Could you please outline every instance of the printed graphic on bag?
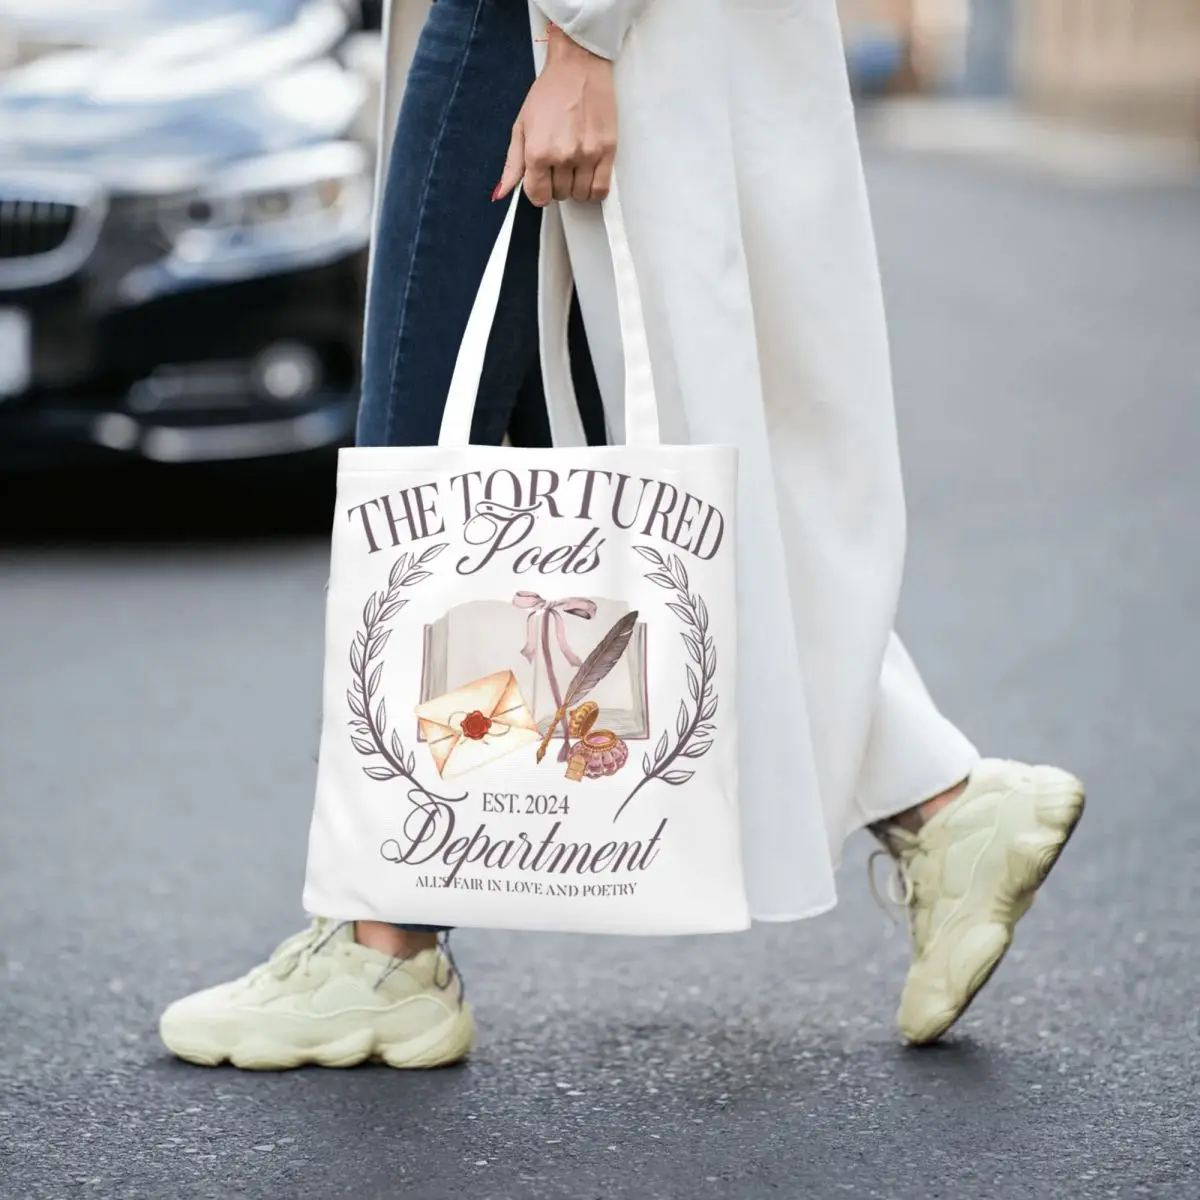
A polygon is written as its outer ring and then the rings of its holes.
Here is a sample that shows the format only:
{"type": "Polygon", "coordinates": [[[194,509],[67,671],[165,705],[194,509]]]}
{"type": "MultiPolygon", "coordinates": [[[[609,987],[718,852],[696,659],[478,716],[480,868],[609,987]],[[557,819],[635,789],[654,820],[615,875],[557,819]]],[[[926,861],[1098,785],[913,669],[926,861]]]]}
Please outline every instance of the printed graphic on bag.
{"type": "Polygon", "coordinates": [[[490,479],[453,519],[455,486],[434,481],[349,508],[350,524],[362,523],[356,551],[373,560],[394,554],[384,585],[367,594],[346,657],[349,740],[367,778],[380,786],[380,827],[389,830],[378,851],[387,862],[410,869],[415,888],[521,888],[548,895],[632,895],[663,852],[680,807],[663,802],[691,781],[719,735],[718,653],[706,600],[689,574],[688,556],[703,568],[723,548],[723,514],[667,484],[642,479],[638,510],[620,508],[628,478],[587,471],[587,486],[573,502],[540,493],[536,477],[525,503],[492,500],[490,479]],[[589,577],[623,583],[642,597],[637,604],[578,584],[589,577]],[[573,543],[555,548],[550,539],[559,521],[573,543]],[[637,802],[653,787],[660,800],[648,807],[637,802]],[[588,882],[600,876],[627,880],[619,885],[588,882]],[[537,591],[525,585],[531,570],[540,582],[537,591]]]}
{"type": "Polygon", "coordinates": [[[501,757],[540,740],[538,727],[511,671],[500,671],[419,705],[415,710],[422,740],[426,741],[440,776],[444,779],[454,778],[483,767],[501,757]]]}
{"type": "MultiPolygon", "coordinates": [[[[543,733],[549,726],[555,739],[565,737],[562,723],[551,723],[562,702],[563,688],[609,629],[630,610],[628,604],[612,600],[579,596],[550,601],[535,592],[519,591],[509,600],[467,602],[455,606],[425,629],[421,697],[423,703],[469,681],[501,669],[512,671],[543,733]]],[[[645,654],[645,624],[637,623],[623,663],[595,685],[590,696],[604,707],[610,728],[630,740],[650,737],[645,654]]]]}

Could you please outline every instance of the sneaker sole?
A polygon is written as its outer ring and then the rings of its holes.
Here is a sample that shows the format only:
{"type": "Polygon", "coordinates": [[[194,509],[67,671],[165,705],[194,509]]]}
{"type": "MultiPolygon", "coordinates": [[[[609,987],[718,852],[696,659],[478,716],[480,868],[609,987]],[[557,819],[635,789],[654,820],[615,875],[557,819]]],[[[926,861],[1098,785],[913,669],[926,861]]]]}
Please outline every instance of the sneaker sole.
{"type": "Polygon", "coordinates": [[[1007,893],[994,894],[979,880],[973,885],[982,895],[965,897],[961,907],[967,914],[987,908],[991,919],[982,921],[973,916],[965,919],[961,930],[955,930],[953,917],[941,934],[935,966],[926,972],[956,998],[936,1013],[907,1014],[903,998],[897,1022],[908,1043],[920,1046],[937,1041],[961,1018],[981,989],[990,981],[1012,944],[1015,927],[1032,906],[1035,896],[1062,854],[1086,808],[1083,782],[1056,768],[1038,767],[1033,769],[1035,791],[1034,804],[1039,829],[1018,835],[1008,853],[1007,893]],[[954,982],[966,976],[965,987],[954,982]]]}
{"type": "Polygon", "coordinates": [[[279,1071],[314,1065],[330,1068],[350,1068],[372,1059],[398,1069],[431,1069],[450,1065],[465,1058],[473,1046],[475,1027],[471,1008],[465,1004],[443,1022],[419,1037],[396,1043],[380,1043],[372,1029],[365,1028],[331,1041],[311,1046],[291,1046],[259,1037],[246,1037],[231,1045],[160,1027],[160,1038],[173,1055],[192,1064],[213,1067],[227,1063],[244,1070],[279,1071]]]}

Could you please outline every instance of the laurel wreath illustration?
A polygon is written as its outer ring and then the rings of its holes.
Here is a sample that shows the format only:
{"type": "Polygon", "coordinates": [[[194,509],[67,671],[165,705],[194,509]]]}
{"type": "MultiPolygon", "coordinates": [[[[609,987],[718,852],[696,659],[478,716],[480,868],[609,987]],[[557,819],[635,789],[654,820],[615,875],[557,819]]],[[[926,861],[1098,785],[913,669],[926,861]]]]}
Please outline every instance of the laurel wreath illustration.
{"type": "Polygon", "coordinates": [[[656,569],[643,577],[660,588],[675,592],[675,599],[666,606],[679,617],[685,627],[680,635],[691,661],[687,667],[687,686],[691,701],[681,700],[675,724],[675,739],[673,745],[669,729],[664,731],[652,755],[648,752],[642,757],[643,775],[613,816],[615,822],[642,788],[654,780],[673,786],[680,786],[692,778],[695,771],[675,765],[682,760],[695,760],[703,757],[712,748],[719,698],[714,688],[717,654],[709,628],[709,615],[703,598],[690,591],[690,582],[685,566],[677,555],[665,556],[650,546],[633,546],[634,550],[656,569]]]}
{"type": "Polygon", "coordinates": [[[348,655],[353,676],[346,698],[352,715],[350,722],[352,746],[362,755],[379,761],[362,769],[370,779],[382,781],[401,778],[411,785],[410,799],[421,808],[424,800],[457,801],[466,797],[441,797],[429,792],[415,776],[416,754],[406,750],[395,728],[389,734],[386,701],[383,697],[375,700],[382,680],[383,664],[380,658],[392,632],[386,625],[410,602],[402,593],[431,576],[428,566],[450,543],[430,545],[420,556],[407,552],[399,557],[390,570],[387,586],[369,597],[362,612],[363,626],[356,634],[348,655]]]}

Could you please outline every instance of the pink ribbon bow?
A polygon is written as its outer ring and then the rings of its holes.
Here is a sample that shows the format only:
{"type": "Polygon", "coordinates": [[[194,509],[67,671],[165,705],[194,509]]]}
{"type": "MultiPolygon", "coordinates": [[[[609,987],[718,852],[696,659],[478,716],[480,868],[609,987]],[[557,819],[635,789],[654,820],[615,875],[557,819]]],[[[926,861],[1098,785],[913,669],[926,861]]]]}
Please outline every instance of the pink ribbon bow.
{"type": "MultiPolygon", "coordinates": [[[[573,651],[568,643],[563,616],[564,612],[589,620],[595,615],[597,608],[595,602],[583,597],[570,597],[551,602],[534,592],[521,591],[513,598],[513,605],[518,608],[530,610],[527,625],[527,641],[521,653],[531,664],[536,656],[539,616],[542,616],[543,639],[550,621],[554,620],[557,644],[563,655],[572,666],[579,667],[582,661],[573,651]]],[[[547,666],[553,680],[553,672],[547,656],[547,666]]]]}
{"type": "MultiPolygon", "coordinates": [[[[530,610],[527,622],[527,641],[521,653],[532,664],[537,654],[538,630],[540,617],[542,653],[556,710],[562,706],[562,697],[550,655],[549,635],[550,623],[554,624],[557,644],[565,659],[574,667],[579,667],[583,661],[573,651],[568,643],[563,613],[590,620],[598,610],[595,602],[584,597],[570,597],[550,602],[535,592],[519,591],[513,599],[513,605],[518,608],[530,610]]],[[[569,731],[566,713],[562,718],[563,745],[558,757],[565,762],[569,744],[569,731]]]]}

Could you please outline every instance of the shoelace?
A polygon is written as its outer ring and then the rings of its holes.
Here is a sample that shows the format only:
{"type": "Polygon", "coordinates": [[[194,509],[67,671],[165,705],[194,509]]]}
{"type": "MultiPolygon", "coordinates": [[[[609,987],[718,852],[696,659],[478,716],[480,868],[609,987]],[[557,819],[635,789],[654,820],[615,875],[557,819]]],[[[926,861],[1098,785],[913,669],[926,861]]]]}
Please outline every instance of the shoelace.
{"type": "Polygon", "coordinates": [[[868,859],[867,870],[869,887],[875,903],[895,924],[901,924],[894,911],[899,908],[905,911],[910,939],[915,936],[912,903],[915,897],[915,888],[910,869],[910,864],[919,847],[918,839],[906,830],[893,827],[885,836],[889,846],[873,851],[868,859]],[[884,891],[879,888],[876,871],[876,862],[885,860],[892,868],[884,891]]]}
{"type": "MultiPolygon", "coordinates": [[[[278,946],[267,962],[254,969],[246,978],[249,983],[269,972],[279,979],[284,979],[298,969],[306,971],[308,963],[350,922],[316,918],[309,927],[287,939],[278,946]]],[[[450,943],[450,934],[446,933],[439,938],[439,949],[446,962],[445,979],[439,978],[439,972],[435,968],[434,983],[441,991],[449,990],[456,977],[459,981],[459,1006],[465,1001],[465,982],[457,966],[450,943]]],[[[408,959],[397,956],[391,958],[373,986],[376,991],[396,971],[402,968],[408,959]]]]}
{"type": "MultiPolygon", "coordinates": [[[[439,936],[438,943],[440,957],[445,959],[447,966],[444,983],[439,977],[438,969],[435,967],[434,980],[435,986],[444,991],[450,989],[456,977],[459,981],[459,1007],[461,1008],[465,1000],[466,986],[462,975],[457,966],[450,942],[450,931],[439,936]]],[[[375,991],[396,971],[402,968],[408,960],[395,955],[381,974],[374,985],[375,991]]]]}
{"type": "Polygon", "coordinates": [[[254,981],[269,973],[282,980],[298,969],[306,969],[308,962],[348,923],[331,921],[323,918],[317,918],[305,929],[287,939],[278,946],[267,962],[253,969],[247,977],[248,981],[254,981]]]}
{"type": "Polygon", "coordinates": [[[456,977],[459,981],[459,1007],[461,1008],[465,1000],[466,987],[464,978],[458,968],[451,946],[451,933],[448,931],[439,938],[440,947],[449,967],[445,984],[437,983],[443,991],[449,988],[456,977]]]}

